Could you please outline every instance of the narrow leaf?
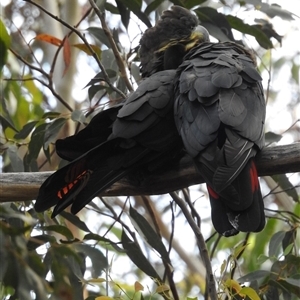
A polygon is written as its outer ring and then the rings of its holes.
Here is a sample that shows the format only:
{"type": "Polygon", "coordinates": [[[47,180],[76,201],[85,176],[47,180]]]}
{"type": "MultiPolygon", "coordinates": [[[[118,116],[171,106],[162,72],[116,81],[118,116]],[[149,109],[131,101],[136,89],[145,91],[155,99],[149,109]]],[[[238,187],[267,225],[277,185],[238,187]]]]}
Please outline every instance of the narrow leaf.
{"type": "Polygon", "coordinates": [[[266,143],[269,143],[278,142],[282,139],[282,135],[274,133],[275,132],[268,131],[270,132],[266,132],[265,137],[266,143]]]}
{"type": "Polygon", "coordinates": [[[51,35],[47,34],[40,34],[38,35],[33,39],[43,41],[51,44],[56,46],[60,46],[62,42],[62,40],[55,37],[51,35]]]}
{"type": "Polygon", "coordinates": [[[48,225],[50,226],[45,226],[41,227],[42,230],[49,231],[53,231],[62,235],[66,237],[67,239],[72,240],[74,238],[72,233],[67,227],[60,225],[48,225]]]}
{"type": "Polygon", "coordinates": [[[25,139],[31,132],[35,126],[38,122],[39,121],[33,121],[31,122],[30,122],[25,125],[24,126],[19,132],[15,134],[14,138],[17,139],[25,139]]]}
{"type": "MultiPolygon", "coordinates": [[[[73,44],[72,46],[86,53],[87,55],[92,56],[93,54],[90,50],[86,44],[82,44],[78,43],[79,44],[73,44]]],[[[101,58],[101,54],[102,52],[100,48],[96,45],[91,45],[91,44],[89,45],[92,49],[97,55],[99,58],[100,60],[101,58]]]]}
{"type": "Polygon", "coordinates": [[[63,76],[65,75],[69,68],[71,60],[71,49],[70,42],[68,37],[66,37],[64,41],[63,48],[63,57],[65,65],[64,71],[63,72],[63,76]]]}
{"type": "Polygon", "coordinates": [[[272,177],[280,186],[285,193],[289,196],[296,202],[300,201],[299,200],[297,191],[293,184],[290,182],[286,174],[279,174],[277,175],[273,175],[272,177]]]}
{"type": "Polygon", "coordinates": [[[160,254],[162,258],[165,262],[170,263],[169,255],[166,249],[164,244],[162,243],[161,239],[148,222],[140,213],[131,206],[130,207],[130,214],[131,220],[134,226],[139,233],[151,247],[152,247],[160,254]]]}
{"type": "Polygon", "coordinates": [[[48,125],[49,124],[44,123],[36,127],[32,134],[31,139],[29,143],[28,150],[29,153],[27,159],[27,163],[30,164],[32,160],[36,160],[41,149],[43,145],[44,137],[46,129],[48,125]]]}
{"type": "Polygon", "coordinates": [[[47,128],[45,132],[44,139],[44,149],[46,149],[48,148],[50,143],[54,142],[56,139],[56,137],[62,127],[66,122],[66,119],[64,118],[59,118],[52,122],[47,128]]]}
{"type": "Polygon", "coordinates": [[[80,229],[86,232],[90,232],[90,231],[86,224],[82,221],[76,216],[72,214],[65,211],[63,211],[59,214],[71,223],[80,229]]]}
{"type": "Polygon", "coordinates": [[[22,159],[19,157],[18,152],[18,148],[13,144],[8,147],[7,152],[8,155],[14,172],[24,172],[24,167],[22,159]]]}
{"type": "Polygon", "coordinates": [[[147,259],[142,252],[139,246],[128,237],[124,230],[122,232],[121,241],[124,248],[128,256],[132,261],[138,268],[149,276],[161,282],[161,280],[159,276],[155,270],[152,265],[147,259]]]}
{"type": "Polygon", "coordinates": [[[244,297],[246,296],[250,298],[252,300],[260,300],[260,298],[254,289],[253,289],[249,287],[244,287],[240,290],[239,295],[240,295],[244,297]]]}
{"type": "Polygon", "coordinates": [[[276,232],[272,237],[269,244],[269,254],[268,252],[269,257],[277,257],[279,254],[282,244],[283,238],[284,240],[285,232],[283,231],[278,231],[280,232],[276,232]]]}
{"type": "Polygon", "coordinates": [[[73,245],[76,250],[81,252],[88,256],[91,259],[92,263],[92,267],[91,271],[92,273],[92,277],[95,278],[99,277],[103,271],[103,270],[107,268],[108,264],[107,258],[105,256],[99,249],[91,245],[83,244],[75,244],[73,245]]]}
{"type": "MultiPolygon", "coordinates": [[[[93,85],[97,83],[100,83],[101,81],[105,81],[105,78],[103,73],[102,71],[98,73],[94,76],[94,78],[90,80],[86,86],[83,88],[89,87],[87,86],[93,85]]],[[[106,72],[109,78],[115,77],[116,76],[116,72],[114,70],[108,69],[107,68],[106,72]]]]}
{"type": "Polygon", "coordinates": [[[12,123],[12,122],[1,115],[0,116],[0,123],[4,130],[7,128],[11,128],[12,129],[16,132],[19,132],[16,128],[12,123]]]}
{"type": "Polygon", "coordinates": [[[262,270],[256,270],[258,271],[254,271],[243,276],[238,279],[238,282],[242,283],[247,282],[251,282],[257,280],[262,279],[270,275],[270,271],[262,270]]]}
{"type": "Polygon", "coordinates": [[[1,31],[0,40],[0,71],[1,71],[6,62],[7,58],[8,50],[11,43],[11,39],[8,33],[4,24],[0,18],[0,33],[1,31]]]}
{"type": "Polygon", "coordinates": [[[57,112],[48,112],[44,113],[42,117],[43,119],[47,119],[47,118],[51,120],[52,119],[54,119],[61,115],[61,113],[57,112]]]}
{"type": "Polygon", "coordinates": [[[95,37],[100,43],[105,45],[109,48],[111,47],[107,37],[102,28],[96,27],[90,27],[86,29],[88,30],[87,31],[95,37]]]}

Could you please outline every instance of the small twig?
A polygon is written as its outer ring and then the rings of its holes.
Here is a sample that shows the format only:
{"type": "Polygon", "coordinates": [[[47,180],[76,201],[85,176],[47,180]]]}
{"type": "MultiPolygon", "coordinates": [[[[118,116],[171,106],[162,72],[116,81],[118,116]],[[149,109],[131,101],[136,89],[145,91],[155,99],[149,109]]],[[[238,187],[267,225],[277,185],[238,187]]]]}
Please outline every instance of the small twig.
{"type": "MultiPolygon", "coordinates": [[[[31,69],[36,71],[40,73],[45,76],[48,80],[49,82],[48,84],[44,82],[41,80],[35,79],[37,80],[49,89],[54,96],[70,111],[72,112],[73,110],[68,103],[64,101],[61,96],[57,93],[53,87],[52,81],[49,75],[41,68],[37,67],[33,65],[28,62],[23,58],[16,52],[11,48],[10,47],[10,51],[21,61],[31,69]]],[[[25,79],[17,79],[20,81],[25,81],[25,79]]]]}
{"type": "MultiPolygon", "coordinates": [[[[157,233],[160,238],[162,238],[159,226],[157,219],[157,214],[153,208],[151,204],[151,202],[149,196],[146,196],[142,195],[141,197],[145,206],[146,206],[147,210],[154,225],[156,233],[157,233]]],[[[163,263],[165,267],[165,272],[163,276],[163,281],[164,283],[166,276],[168,279],[169,285],[174,298],[174,300],[179,300],[179,298],[175,283],[173,279],[173,273],[171,269],[171,267],[167,261],[162,260],[163,263]]]]}
{"type": "Polygon", "coordinates": [[[168,252],[170,255],[170,253],[172,249],[172,245],[174,237],[175,229],[175,216],[173,204],[174,203],[173,200],[170,204],[170,208],[172,213],[171,228],[171,232],[169,242],[169,247],[168,252]]]}
{"type": "Polygon", "coordinates": [[[208,285],[208,293],[210,297],[211,300],[217,300],[217,295],[214,278],[207,248],[202,234],[199,228],[189,212],[183,199],[180,198],[176,192],[171,192],[170,195],[181,209],[192,229],[195,235],[200,253],[205,265],[207,274],[206,274],[208,285]]]}
{"type": "Polygon", "coordinates": [[[113,52],[116,59],[117,64],[119,68],[120,74],[120,76],[124,81],[129,91],[132,92],[133,88],[129,80],[126,72],[126,68],[124,62],[124,61],[121,56],[116,44],[108,27],[106,23],[105,16],[105,12],[101,12],[94,0],[89,0],[90,4],[99,18],[101,22],[102,28],[104,32],[107,37],[110,44],[113,52]]]}
{"type": "Polygon", "coordinates": [[[230,276],[231,279],[233,279],[234,275],[236,269],[238,264],[236,263],[243,254],[246,248],[245,246],[247,245],[250,235],[250,234],[251,233],[247,232],[244,240],[242,244],[243,248],[244,247],[239,253],[235,259],[235,264],[231,271],[230,276]]]}
{"type": "Polygon", "coordinates": [[[216,231],[215,233],[210,236],[206,241],[207,244],[208,240],[209,240],[217,234],[218,234],[218,236],[216,240],[213,245],[213,247],[210,254],[210,258],[211,260],[214,256],[214,254],[217,248],[218,244],[222,237],[222,235],[217,233],[216,231]]]}
{"type": "MultiPolygon", "coordinates": [[[[54,71],[55,66],[58,58],[59,53],[63,47],[65,42],[66,38],[68,38],[75,32],[73,29],[65,35],[61,43],[58,47],[56,52],[55,53],[51,66],[50,70],[49,75],[51,79],[51,83],[52,82],[52,78],[54,71]]],[[[83,16],[79,21],[74,27],[74,29],[78,27],[81,23],[89,14],[91,10],[91,8],[87,10],[83,16]]]]}
{"type": "Polygon", "coordinates": [[[184,188],[186,189],[182,189],[182,190],[184,197],[185,200],[188,204],[191,210],[192,214],[193,217],[196,218],[198,227],[201,228],[201,220],[200,216],[194,206],[192,202],[191,203],[191,199],[190,196],[188,192],[188,188],[184,188]]]}

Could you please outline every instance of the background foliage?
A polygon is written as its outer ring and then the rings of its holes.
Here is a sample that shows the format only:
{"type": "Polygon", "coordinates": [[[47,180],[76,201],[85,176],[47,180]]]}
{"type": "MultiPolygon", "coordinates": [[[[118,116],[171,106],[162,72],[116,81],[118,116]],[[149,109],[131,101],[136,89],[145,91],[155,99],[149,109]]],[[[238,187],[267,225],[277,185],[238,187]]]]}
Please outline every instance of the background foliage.
{"type": "MultiPolygon", "coordinates": [[[[299,230],[299,174],[283,174],[261,179],[261,183],[265,200],[268,221],[265,229],[259,234],[241,234],[227,239],[216,235],[211,225],[205,187],[195,186],[169,195],[107,198],[95,200],[76,217],[66,212],[51,221],[49,212],[37,215],[31,202],[1,204],[0,257],[1,298],[6,299],[75,299],[208,299],[205,269],[199,248],[200,241],[195,228],[191,231],[189,224],[201,225],[202,236],[206,241],[219,299],[281,299],[290,300],[300,298],[300,271],[299,242],[296,238],[299,230]],[[178,205],[182,199],[186,200],[189,216],[178,205]]],[[[121,100],[140,80],[137,48],[142,32],[154,23],[158,16],[173,3],[194,10],[215,41],[232,40],[243,44],[257,52],[258,66],[263,76],[267,102],[267,144],[299,142],[299,49],[291,46],[299,34],[299,17],[277,5],[254,0],[195,1],[191,0],[165,1],[159,0],[149,1],[135,0],[97,1],[97,7],[93,1],[33,1],[7,0],[2,2],[0,25],[1,126],[2,172],[32,172],[55,169],[65,164],[55,156],[54,142],[57,138],[73,134],[89,122],[94,114],[121,100]],[[110,42],[98,17],[102,10],[106,12],[106,22],[115,43],[110,42]]]]}

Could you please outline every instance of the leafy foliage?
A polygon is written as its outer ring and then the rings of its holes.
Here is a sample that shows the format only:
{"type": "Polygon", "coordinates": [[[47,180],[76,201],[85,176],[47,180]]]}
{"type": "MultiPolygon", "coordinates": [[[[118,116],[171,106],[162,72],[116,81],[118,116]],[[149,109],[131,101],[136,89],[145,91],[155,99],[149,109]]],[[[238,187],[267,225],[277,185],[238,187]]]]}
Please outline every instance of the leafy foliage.
{"type": "MultiPolygon", "coordinates": [[[[3,299],[130,299],[198,299],[207,298],[206,283],[199,259],[199,250],[193,243],[187,244],[185,236],[176,237],[176,226],[184,227],[184,233],[189,230],[186,222],[180,223],[181,213],[168,204],[170,197],[142,197],[131,199],[131,205],[119,207],[119,199],[103,199],[90,204],[87,215],[74,216],[64,211],[60,217],[51,220],[48,213],[38,214],[33,210],[31,202],[0,204],[0,250],[1,262],[0,267],[1,295],[3,299]],[[148,209],[134,209],[132,205],[139,206],[142,198],[148,209]],[[151,206],[152,201],[161,209],[160,213],[151,206]],[[128,209],[129,218],[122,213],[128,209]]],[[[140,38],[129,34],[133,25],[137,33],[152,25],[154,12],[160,11],[165,1],[128,0],[124,1],[97,1],[100,10],[106,10],[108,27],[115,27],[110,32],[115,45],[115,50],[96,14],[90,14],[94,10],[88,7],[88,13],[83,13],[77,25],[65,24],[60,17],[55,18],[51,15],[41,14],[42,8],[35,1],[10,1],[5,8],[5,17],[0,22],[0,74],[2,82],[1,88],[1,143],[3,172],[37,172],[43,168],[54,169],[65,163],[54,156],[54,143],[56,139],[70,133],[68,128],[75,124],[76,131],[90,120],[95,112],[119,101],[139,81],[137,44],[140,38]],[[63,97],[58,93],[57,82],[75,86],[63,80],[70,70],[70,65],[75,59],[75,53],[79,53],[78,70],[82,69],[82,61],[92,69],[94,75],[81,77],[80,89],[85,87],[86,97],[83,103],[72,103],[70,95],[63,97]],[[64,38],[51,34],[42,25],[46,18],[59,25],[70,25],[64,38]],[[63,74],[53,75],[58,66],[57,55],[63,53],[63,74]],[[22,16],[24,23],[17,30],[11,21],[15,15],[22,16]],[[71,35],[77,35],[82,41],[74,43],[70,42],[71,35]],[[49,49],[55,49],[53,58],[46,57],[49,49]],[[110,17],[118,20],[115,26],[109,23],[110,17]],[[117,49],[123,65],[114,56],[117,49]],[[120,71],[122,66],[127,70],[125,75],[120,71]],[[124,35],[129,42],[125,46],[124,35]]],[[[264,231],[254,235],[240,235],[227,239],[217,236],[212,230],[209,222],[202,217],[203,234],[206,238],[206,247],[212,260],[219,299],[278,299],[291,300],[299,298],[299,233],[300,216],[299,194],[293,185],[288,174],[273,177],[275,185],[264,189],[270,191],[266,203],[269,221],[264,231]],[[281,187],[280,195],[293,200],[286,207],[274,189],[281,187]]],[[[272,49],[279,46],[283,38],[273,29],[272,18],[276,17],[290,21],[297,17],[277,5],[270,5],[259,0],[234,1],[230,11],[222,3],[218,9],[214,2],[175,0],[171,3],[194,10],[202,25],[206,26],[211,36],[220,41],[228,40],[250,44],[260,56],[258,66],[262,73],[270,75],[271,70],[279,71],[282,66],[288,67],[291,75],[289,79],[292,89],[299,83],[299,60],[286,58],[272,60],[272,49]],[[237,11],[247,10],[254,14],[258,8],[264,17],[250,24],[242,18],[237,17],[237,11]]],[[[191,203],[194,199],[192,190],[179,192],[179,196],[186,199],[194,219],[201,220],[191,203]]],[[[267,136],[267,143],[277,143],[285,136],[285,132],[277,133],[270,131],[267,136]]],[[[270,106],[276,101],[276,90],[269,85],[266,89],[270,106]]],[[[297,133],[297,128],[292,126],[287,132],[291,135],[297,133]]],[[[196,194],[204,195],[200,187],[196,194]]],[[[74,81],[78,74],[72,74],[74,81]]],[[[199,242],[196,235],[192,238],[199,242]]]]}

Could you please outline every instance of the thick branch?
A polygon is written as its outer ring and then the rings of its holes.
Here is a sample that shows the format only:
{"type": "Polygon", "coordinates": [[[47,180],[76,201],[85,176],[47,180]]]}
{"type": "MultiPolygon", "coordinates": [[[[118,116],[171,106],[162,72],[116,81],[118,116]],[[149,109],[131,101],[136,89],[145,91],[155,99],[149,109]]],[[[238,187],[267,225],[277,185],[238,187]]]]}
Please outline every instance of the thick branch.
{"type": "MultiPolygon", "coordinates": [[[[139,185],[135,185],[127,179],[120,180],[100,195],[102,196],[113,196],[146,195],[162,194],[181,189],[191,185],[202,183],[203,179],[196,171],[191,160],[185,157],[181,162],[179,170],[172,169],[156,175],[145,178],[139,185]]],[[[263,149],[256,159],[257,163],[258,173],[260,176],[264,176],[287,173],[300,172],[300,143],[290,144],[290,145],[270,147],[263,149]]],[[[4,173],[0,174],[0,202],[10,202],[31,200],[36,198],[39,188],[42,183],[53,172],[39,172],[35,173],[4,173]]]]}

